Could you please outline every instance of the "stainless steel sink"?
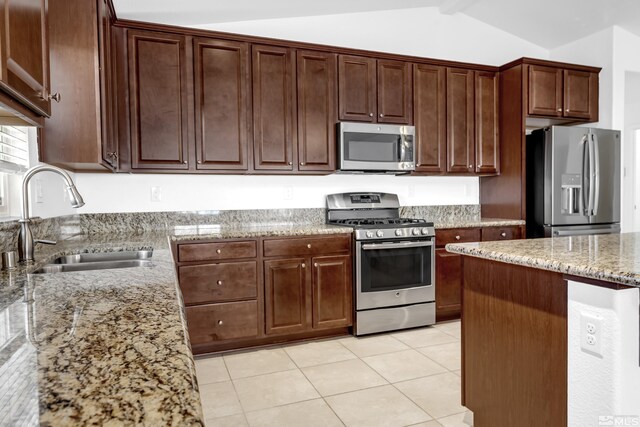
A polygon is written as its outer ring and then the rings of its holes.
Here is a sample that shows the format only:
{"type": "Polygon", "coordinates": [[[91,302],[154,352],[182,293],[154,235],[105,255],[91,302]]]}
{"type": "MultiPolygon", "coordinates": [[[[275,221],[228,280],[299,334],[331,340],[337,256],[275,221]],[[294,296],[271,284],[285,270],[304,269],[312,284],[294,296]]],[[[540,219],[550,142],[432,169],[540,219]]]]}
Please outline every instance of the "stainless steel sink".
{"type": "Polygon", "coordinates": [[[146,260],[152,258],[153,250],[140,250],[138,251],[126,251],[114,252],[92,253],[85,253],[62,256],[53,260],[50,264],[69,264],[88,263],[112,261],[137,260],[146,260]]]}
{"type": "Polygon", "coordinates": [[[112,269],[139,267],[148,267],[152,266],[151,258],[153,253],[153,250],[141,250],[139,251],[130,251],[95,253],[85,253],[58,257],[51,262],[32,272],[32,274],[41,274],[84,271],[112,269]]]}

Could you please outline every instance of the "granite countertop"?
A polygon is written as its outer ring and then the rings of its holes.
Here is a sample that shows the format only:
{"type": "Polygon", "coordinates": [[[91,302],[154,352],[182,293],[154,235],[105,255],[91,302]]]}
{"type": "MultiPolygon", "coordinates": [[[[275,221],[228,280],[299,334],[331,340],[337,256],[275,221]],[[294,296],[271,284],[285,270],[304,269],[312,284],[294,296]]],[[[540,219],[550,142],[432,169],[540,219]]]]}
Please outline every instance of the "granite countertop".
{"type": "Polygon", "coordinates": [[[513,264],[553,271],[571,275],[632,286],[640,287],[640,233],[625,233],[621,234],[582,236],[472,243],[448,244],[445,248],[450,252],[513,264]]]}
{"type": "Polygon", "coordinates": [[[459,218],[450,218],[438,221],[439,220],[434,221],[434,225],[435,229],[446,229],[467,228],[490,227],[521,226],[527,223],[523,220],[492,218],[469,218],[461,217],[459,218]]]}
{"type": "Polygon", "coordinates": [[[284,223],[264,225],[252,224],[243,227],[214,225],[178,226],[161,231],[137,233],[106,233],[63,236],[55,246],[37,245],[36,263],[9,272],[0,270],[0,420],[0,424],[61,426],[111,423],[162,426],[204,425],[193,359],[189,344],[183,305],[170,248],[170,241],[315,234],[352,233],[352,228],[323,225],[293,225],[284,223]],[[45,274],[27,274],[59,256],[85,252],[104,252],[153,248],[152,267],[45,274]]]}

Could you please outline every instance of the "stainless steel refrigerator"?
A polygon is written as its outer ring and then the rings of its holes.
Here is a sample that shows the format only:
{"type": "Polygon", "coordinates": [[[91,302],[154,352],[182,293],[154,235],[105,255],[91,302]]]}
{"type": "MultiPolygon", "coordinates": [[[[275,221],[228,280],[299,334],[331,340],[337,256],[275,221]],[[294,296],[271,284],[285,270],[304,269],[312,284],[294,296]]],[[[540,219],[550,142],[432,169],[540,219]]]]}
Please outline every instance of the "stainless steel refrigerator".
{"type": "Polygon", "coordinates": [[[620,212],[621,208],[620,189],[621,172],[620,145],[620,131],[581,127],[553,126],[533,131],[526,139],[526,203],[527,237],[548,237],[593,234],[608,234],[620,232],[620,212]]]}

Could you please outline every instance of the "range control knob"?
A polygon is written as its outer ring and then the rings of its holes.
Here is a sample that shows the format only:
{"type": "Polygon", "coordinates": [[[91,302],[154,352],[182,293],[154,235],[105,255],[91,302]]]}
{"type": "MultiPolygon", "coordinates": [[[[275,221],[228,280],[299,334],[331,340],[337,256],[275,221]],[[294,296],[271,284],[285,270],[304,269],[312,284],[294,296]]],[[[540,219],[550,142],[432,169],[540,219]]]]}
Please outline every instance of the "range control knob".
{"type": "Polygon", "coordinates": [[[424,235],[427,235],[429,232],[429,228],[425,227],[421,229],[421,233],[424,235]]]}
{"type": "Polygon", "coordinates": [[[376,236],[378,237],[382,237],[384,236],[384,232],[381,230],[377,230],[376,232],[376,236]]]}
{"type": "Polygon", "coordinates": [[[367,238],[373,238],[374,234],[372,231],[367,231],[365,234],[367,238]]]}
{"type": "Polygon", "coordinates": [[[412,230],[412,234],[415,235],[421,234],[420,233],[420,229],[416,228],[413,228],[412,230]]]}
{"type": "Polygon", "coordinates": [[[401,229],[396,229],[395,231],[395,235],[398,236],[402,236],[402,234],[403,234],[401,229]]]}

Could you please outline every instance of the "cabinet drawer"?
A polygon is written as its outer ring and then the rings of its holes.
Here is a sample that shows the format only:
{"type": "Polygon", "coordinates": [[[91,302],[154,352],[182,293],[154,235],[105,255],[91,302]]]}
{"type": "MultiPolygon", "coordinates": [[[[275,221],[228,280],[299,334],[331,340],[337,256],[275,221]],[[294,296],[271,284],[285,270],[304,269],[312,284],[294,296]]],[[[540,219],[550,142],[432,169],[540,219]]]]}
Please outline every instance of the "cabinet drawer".
{"type": "Polygon", "coordinates": [[[521,239],[521,228],[517,226],[513,227],[498,227],[482,228],[482,241],[508,240],[517,239],[521,239]]]}
{"type": "Polygon", "coordinates": [[[178,261],[181,262],[231,259],[240,258],[254,258],[257,254],[257,244],[255,240],[250,241],[221,242],[209,243],[204,243],[182,244],[178,245],[178,261]]]}
{"type": "Polygon", "coordinates": [[[258,332],[258,313],[256,301],[247,301],[245,302],[237,302],[213,304],[199,306],[187,307],[186,311],[188,330],[192,346],[226,340],[257,336],[258,332]]]}
{"type": "Polygon", "coordinates": [[[349,236],[337,236],[339,237],[321,238],[311,238],[297,239],[299,238],[266,240],[264,242],[264,257],[285,256],[299,256],[325,254],[347,252],[350,250],[351,240],[349,236]]]}
{"type": "Polygon", "coordinates": [[[481,230],[478,228],[467,228],[463,229],[454,229],[436,230],[436,247],[443,247],[449,243],[477,242],[481,240],[481,230]]]}
{"type": "Polygon", "coordinates": [[[242,299],[257,298],[257,261],[247,261],[245,262],[234,262],[215,264],[181,266],[178,270],[180,287],[182,291],[185,304],[198,304],[212,302],[219,302],[242,299]]]}

